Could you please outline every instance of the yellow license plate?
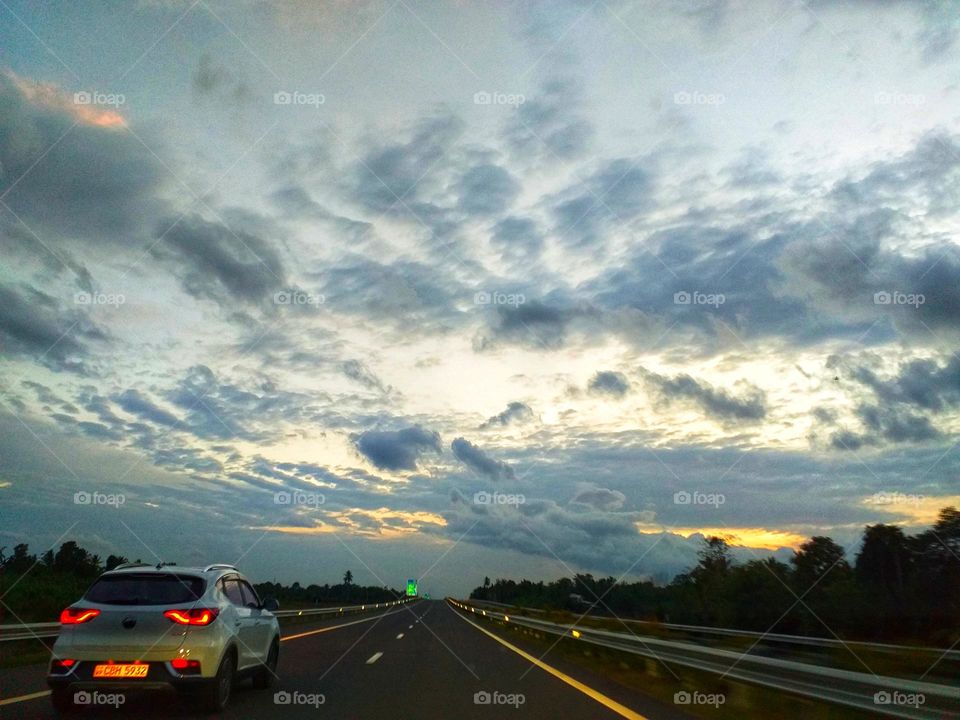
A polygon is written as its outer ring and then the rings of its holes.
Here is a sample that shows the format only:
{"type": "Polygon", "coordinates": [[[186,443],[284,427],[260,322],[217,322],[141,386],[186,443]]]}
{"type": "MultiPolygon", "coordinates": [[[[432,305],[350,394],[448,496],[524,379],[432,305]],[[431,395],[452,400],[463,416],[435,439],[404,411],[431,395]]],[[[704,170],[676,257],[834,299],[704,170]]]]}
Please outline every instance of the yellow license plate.
{"type": "Polygon", "coordinates": [[[139,664],[123,664],[115,663],[113,664],[99,664],[94,667],[93,676],[97,678],[143,678],[147,676],[149,665],[141,663],[139,664]]]}

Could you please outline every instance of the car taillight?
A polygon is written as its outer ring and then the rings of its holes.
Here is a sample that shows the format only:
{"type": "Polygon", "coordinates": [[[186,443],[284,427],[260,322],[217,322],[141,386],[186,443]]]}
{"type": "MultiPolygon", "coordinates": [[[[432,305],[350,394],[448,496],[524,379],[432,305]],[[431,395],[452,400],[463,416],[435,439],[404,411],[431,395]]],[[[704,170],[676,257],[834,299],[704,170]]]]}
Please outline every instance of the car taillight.
{"type": "Polygon", "coordinates": [[[182,674],[199,674],[201,669],[201,665],[199,660],[180,658],[175,658],[170,663],[173,668],[182,674]]]}
{"type": "Polygon", "coordinates": [[[163,615],[175,623],[184,625],[205,626],[213,622],[219,614],[219,609],[215,608],[194,608],[188,609],[166,610],[163,615]]]}
{"type": "Polygon", "coordinates": [[[71,659],[58,659],[56,658],[51,661],[51,673],[67,673],[75,664],[77,660],[71,659]]]}
{"type": "Polygon", "coordinates": [[[85,608],[68,607],[61,612],[60,619],[60,623],[65,625],[72,624],[80,624],[88,622],[100,614],[100,610],[85,608]]]}

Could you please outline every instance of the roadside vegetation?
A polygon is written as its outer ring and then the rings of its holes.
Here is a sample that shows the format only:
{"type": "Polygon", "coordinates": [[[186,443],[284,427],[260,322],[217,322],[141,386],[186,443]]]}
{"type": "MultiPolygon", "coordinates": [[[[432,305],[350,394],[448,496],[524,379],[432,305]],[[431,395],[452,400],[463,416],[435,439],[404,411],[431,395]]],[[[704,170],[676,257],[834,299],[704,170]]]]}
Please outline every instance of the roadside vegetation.
{"type": "Polygon", "coordinates": [[[471,594],[471,598],[528,607],[612,615],[629,618],[851,640],[881,641],[949,647],[960,638],[960,511],[947,506],[930,529],[911,536],[895,525],[881,524],[867,526],[853,563],[848,563],[844,549],[829,537],[815,536],[799,547],[787,564],[771,557],[736,563],[724,538],[706,537],[697,565],[664,586],[645,581],[628,583],[584,573],[550,582],[486,578],[471,594]]]}
{"type": "MultiPolygon", "coordinates": [[[[125,556],[110,555],[104,560],[81,547],[74,541],[66,541],[55,551],[51,549],[39,556],[30,553],[28,544],[17,544],[9,554],[4,546],[0,548],[0,624],[26,623],[56,621],[62,609],[77,601],[101,573],[129,561],[125,556]]],[[[402,596],[401,591],[383,587],[355,585],[351,571],[346,571],[342,582],[333,585],[312,583],[305,586],[296,581],[290,586],[272,582],[255,583],[254,587],[263,599],[272,595],[279,600],[282,608],[296,608],[386,602],[402,596]]]]}

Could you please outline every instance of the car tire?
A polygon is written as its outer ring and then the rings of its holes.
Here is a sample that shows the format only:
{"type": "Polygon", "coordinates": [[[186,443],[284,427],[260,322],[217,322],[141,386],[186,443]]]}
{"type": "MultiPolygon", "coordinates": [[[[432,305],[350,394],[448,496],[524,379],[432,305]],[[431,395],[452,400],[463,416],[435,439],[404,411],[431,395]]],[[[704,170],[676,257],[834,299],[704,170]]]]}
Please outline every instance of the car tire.
{"type": "Polygon", "coordinates": [[[269,689],[273,687],[277,680],[277,670],[279,655],[279,638],[275,638],[272,643],[265,663],[257,670],[253,676],[253,684],[256,689],[269,689]]]}
{"type": "Polygon", "coordinates": [[[205,690],[201,698],[201,705],[204,710],[213,713],[223,712],[229,702],[236,680],[236,661],[233,652],[228,652],[221,662],[216,675],[205,690]]]}

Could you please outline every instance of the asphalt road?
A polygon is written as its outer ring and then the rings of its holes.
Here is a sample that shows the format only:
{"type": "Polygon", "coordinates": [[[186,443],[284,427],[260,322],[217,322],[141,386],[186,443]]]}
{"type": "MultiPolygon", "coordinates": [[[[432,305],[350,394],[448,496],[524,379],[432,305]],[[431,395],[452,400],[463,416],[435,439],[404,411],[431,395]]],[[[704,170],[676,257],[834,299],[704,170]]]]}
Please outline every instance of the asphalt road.
{"type": "MultiPolygon", "coordinates": [[[[362,616],[285,628],[277,687],[269,691],[255,690],[246,683],[237,689],[223,717],[241,720],[335,717],[339,720],[485,718],[499,717],[604,720],[608,718],[645,717],[655,720],[677,720],[689,717],[678,710],[615,685],[580,668],[563,667],[548,656],[544,661],[569,677],[561,679],[547,669],[539,667],[467,622],[444,601],[421,601],[378,616],[362,616]],[[636,713],[631,715],[609,709],[616,702],[636,713]],[[478,693],[488,693],[491,703],[479,705],[475,700],[489,697],[478,693]]],[[[120,708],[86,709],[79,717],[185,718],[202,716],[181,704],[175,696],[153,694],[128,698],[120,708]]],[[[0,671],[2,699],[45,691],[42,666],[0,671]]],[[[47,697],[38,697],[0,706],[0,718],[56,718],[47,697]]],[[[515,638],[503,636],[506,641],[516,644],[515,638]]]]}

